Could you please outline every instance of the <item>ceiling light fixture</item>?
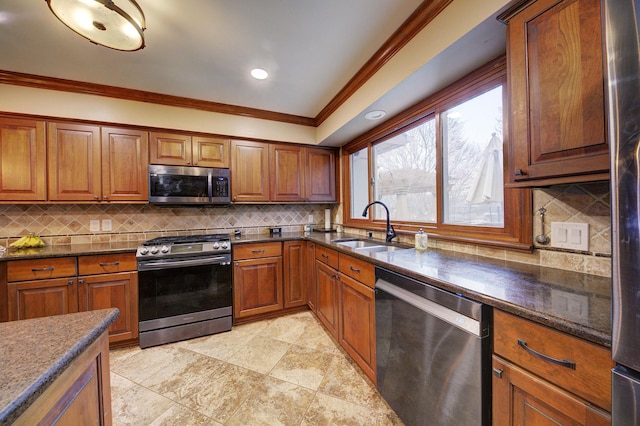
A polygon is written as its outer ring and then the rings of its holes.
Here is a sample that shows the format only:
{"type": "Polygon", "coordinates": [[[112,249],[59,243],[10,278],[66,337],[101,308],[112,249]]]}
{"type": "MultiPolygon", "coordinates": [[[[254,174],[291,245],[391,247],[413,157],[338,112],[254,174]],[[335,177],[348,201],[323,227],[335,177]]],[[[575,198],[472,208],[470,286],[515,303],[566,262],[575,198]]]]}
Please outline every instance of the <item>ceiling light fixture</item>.
{"type": "Polygon", "coordinates": [[[145,47],[143,31],[146,27],[145,17],[142,10],[135,0],[118,0],[119,6],[110,0],[46,0],[50,9],[56,17],[70,29],[92,42],[113,49],[123,51],[134,51],[145,47]]]}
{"type": "Polygon", "coordinates": [[[378,120],[382,118],[386,115],[386,112],[382,110],[374,110],[367,112],[364,116],[365,119],[370,120],[378,120]]]}
{"type": "Polygon", "coordinates": [[[268,76],[268,72],[265,70],[260,68],[256,68],[251,70],[251,76],[256,79],[261,80],[265,80],[268,76]]]}

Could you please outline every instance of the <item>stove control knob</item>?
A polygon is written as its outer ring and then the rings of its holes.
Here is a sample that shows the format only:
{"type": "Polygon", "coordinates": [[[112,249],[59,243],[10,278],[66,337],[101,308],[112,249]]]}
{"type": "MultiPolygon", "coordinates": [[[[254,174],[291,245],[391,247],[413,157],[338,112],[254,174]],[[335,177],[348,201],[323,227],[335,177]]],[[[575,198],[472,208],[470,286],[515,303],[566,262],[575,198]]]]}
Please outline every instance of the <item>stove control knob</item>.
{"type": "Polygon", "coordinates": [[[143,247],[139,249],[139,254],[144,255],[146,255],[149,251],[147,247],[143,247]]]}
{"type": "Polygon", "coordinates": [[[219,250],[220,246],[218,242],[216,242],[213,244],[213,248],[217,250],[218,248],[219,250]]]}
{"type": "Polygon", "coordinates": [[[151,254],[157,254],[159,250],[158,247],[155,246],[151,248],[150,251],[151,254]]]}
{"type": "Polygon", "coordinates": [[[221,248],[223,249],[227,249],[228,247],[228,243],[226,242],[222,242],[221,248]]]}
{"type": "Polygon", "coordinates": [[[170,249],[169,247],[165,245],[165,246],[162,247],[161,250],[162,253],[168,253],[170,249]]]}

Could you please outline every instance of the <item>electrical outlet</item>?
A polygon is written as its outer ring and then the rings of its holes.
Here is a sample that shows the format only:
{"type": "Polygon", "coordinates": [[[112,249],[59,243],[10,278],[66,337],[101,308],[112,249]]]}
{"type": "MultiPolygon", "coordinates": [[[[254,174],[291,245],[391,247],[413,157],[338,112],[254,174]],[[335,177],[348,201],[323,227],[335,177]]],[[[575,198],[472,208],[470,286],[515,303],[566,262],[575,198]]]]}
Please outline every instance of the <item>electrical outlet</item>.
{"type": "Polygon", "coordinates": [[[99,232],[100,230],[100,220],[95,219],[91,219],[93,220],[90,220],[90,232],[99,232]]]}
{"type": "Polygon", "coordinates": [[[551,247],[563,248],[568,249],[584,251],[588,251],[589,245],[589,225],[585,223],[555,222],[551,222],[551,247]]]}
{"type": "Polygon", "coordinates": [[[309,216],[308,214],[308,223],[310,223],[310,224],[314,222],[314,217],[311,213],[309,216]]]}
{"type": "Polygon", "coordinates": [[[102,222],[102,230],[105,231],[111,231],[112,229],[112,223],[111,219],[103,219],[102,222]]]}

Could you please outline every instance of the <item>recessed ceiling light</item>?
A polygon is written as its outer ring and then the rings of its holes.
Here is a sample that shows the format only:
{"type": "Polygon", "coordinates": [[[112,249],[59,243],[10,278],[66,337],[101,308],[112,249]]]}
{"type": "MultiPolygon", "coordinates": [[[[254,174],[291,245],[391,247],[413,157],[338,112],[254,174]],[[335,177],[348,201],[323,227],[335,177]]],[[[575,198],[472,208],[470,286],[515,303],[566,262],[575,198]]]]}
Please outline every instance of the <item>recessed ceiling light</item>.
{"type": "Polygon", "coordinates": [[[386,112],[382,110],[374,110],[367,112],[364,116],[365,119],[370,120],[377,120],[383,118],[386,114],[386,112]]]}
{"type": "Polygon", "coordinates": [[[256,68],[250,71],[253,78],[260,80],[263,80],[267,78],[268,76],[268,72],[265,70],[260,68],[256,68]]]}

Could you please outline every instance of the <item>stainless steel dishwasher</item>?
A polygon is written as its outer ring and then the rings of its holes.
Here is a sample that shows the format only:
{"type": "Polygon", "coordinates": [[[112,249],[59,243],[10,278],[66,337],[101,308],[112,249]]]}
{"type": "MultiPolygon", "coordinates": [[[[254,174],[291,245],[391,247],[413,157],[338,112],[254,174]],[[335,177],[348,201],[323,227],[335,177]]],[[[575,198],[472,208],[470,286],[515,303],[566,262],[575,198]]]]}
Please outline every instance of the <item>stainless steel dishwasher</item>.
{"type": "Polygon", "coordinates": [[[377,387],[381,394],[406,425],[442,425],[469,426],[489,425],[491,419],[490,316],[490,307],[380,267],[376,267],[375,301],[376,315],[377,387]]]}

